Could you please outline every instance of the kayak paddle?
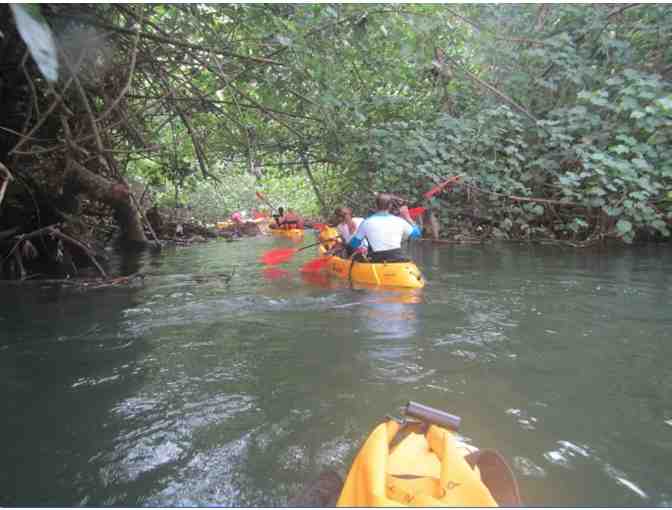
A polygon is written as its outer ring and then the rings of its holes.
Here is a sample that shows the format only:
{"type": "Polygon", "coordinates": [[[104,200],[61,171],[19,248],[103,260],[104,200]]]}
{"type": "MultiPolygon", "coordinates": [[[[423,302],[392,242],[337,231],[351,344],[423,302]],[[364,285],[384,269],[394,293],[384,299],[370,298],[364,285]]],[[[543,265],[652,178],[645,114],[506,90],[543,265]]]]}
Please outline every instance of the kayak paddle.
{"type": "Polygon", "coordinates": [[[297,253],[304,250],[321,244],[327,242],[336,240],[338,238],[328,239],[319,241],[300,248],[281,248],[268,251],[261,258],[261,262],[266,265],[277,265],[288,261],[297,253]]]}
{"type": "Polygon", "coordinates": [[[422,207],[417,207],[413,208],[409,208],[408,210],[410,217],[414,220],[425,212],[426,208],[422,207]]]}
{"type": "Polygon", "coordinates": [[[424,193],[423,196],[428,199],[432,198],[435,195],[441,192],[445,188],[450,185],[460,180],[461,176],[457,175],[452,177],[432,188],[427,192],[424,193]]]}

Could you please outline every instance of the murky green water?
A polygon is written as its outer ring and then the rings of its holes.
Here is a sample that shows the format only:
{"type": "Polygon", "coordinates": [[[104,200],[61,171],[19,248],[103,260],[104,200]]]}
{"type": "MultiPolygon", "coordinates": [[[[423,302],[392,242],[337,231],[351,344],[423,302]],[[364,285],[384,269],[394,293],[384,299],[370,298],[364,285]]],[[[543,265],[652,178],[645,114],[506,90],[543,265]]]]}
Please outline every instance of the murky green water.
{"type": "Polygon", "coordinates": [[[295,269],[314,254],[303,251],[289,267],[290,276],[264,275],[256,261],[260,253],[282,242],[269,238],[180,249],[125,262],[124,270],[149,272],[143,286],[81,292],[61,289],[0,287],[0,505],[247,506],[282,506],[299,485],[327,466],[345,472],[360,443],[385,414],[394,414],[410,398],[463,416],[462,433],[471,443],[500,450],[515,468],[525,503],[537,506],[672,506],[672,249],[658,246],[589,251],[507,245],[481,247],[415,246],[412,252],[429,283],[418,295],[324,287],[301,279],[295,269]],[[231,272],[233,278],[208,278],[206,274],[231,272]]]}

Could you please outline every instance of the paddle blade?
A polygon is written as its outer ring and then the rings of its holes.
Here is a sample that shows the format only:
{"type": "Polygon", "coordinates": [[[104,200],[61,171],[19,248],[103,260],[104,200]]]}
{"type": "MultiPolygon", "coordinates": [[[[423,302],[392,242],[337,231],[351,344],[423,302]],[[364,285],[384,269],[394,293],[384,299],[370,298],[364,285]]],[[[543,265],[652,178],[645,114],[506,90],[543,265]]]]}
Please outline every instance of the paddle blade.
{"type": "Polygon", "coordinates": [[[303,273],[315,273],[319,272],[327,266],[328,260],[326,257],[322,257],[311,260],[303,265],[300,270],[303,273]]]}
{"type": "Polygon", "coordinates": [[[415,219],[420,216],[425,212],[425,208],[423,207],[418,207],[414,208],[409,208],[409,214],[411,218],[411,219],[415,219]]]}
{"type": "Polygon", "coordinates": [[[428,199],[439,193],[446,187],[455,182],[459,181],[460,176],[454,176],[432,188],[427,192],[422,195],[428,199]]]}
{"type": "Polygon", "coordinates": [[[266,252],[260,259],[263,264],[268,265],[275,265],[283,263],[289,261],[294,255],[298,250],[294,248],[280,248],[266,252]]]}

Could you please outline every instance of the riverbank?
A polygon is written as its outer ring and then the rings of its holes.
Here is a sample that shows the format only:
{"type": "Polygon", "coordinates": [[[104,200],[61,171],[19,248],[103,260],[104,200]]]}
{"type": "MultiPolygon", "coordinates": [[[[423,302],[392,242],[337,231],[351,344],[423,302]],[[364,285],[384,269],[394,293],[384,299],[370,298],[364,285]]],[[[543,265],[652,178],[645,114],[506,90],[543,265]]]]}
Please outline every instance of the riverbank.
{"type": "MultiPolygon", "coordinates": [[[[58,223],[29,232],[20,233],[17,227],[0,232],[0,279],[22,281],[41,279],[72,281],[80,279],[86,287],[91,278],[109,282],[119,275],[109,275],[105,267],[109,252],[119,249],[159,249],[170,246],[187,247],[216,240],[234,241],[269,234],[269,219],[259,219],[237,224],[225,220],[214,225],[205,223],[192,216],[189,209],[158,208],[153,207],[143,212],[148,243],[118,243],[120,230],[108,216],[88,216],[76,221],[58,223]]],[[[569,235],[564,231],[554,232],[550,225],[511,222],[508,218],[498,221],[491,217],[466,214],[464,205],[453,199],[450,204],[454,216],[447,217],[447,210],[428,209],[418,220],[423,228],[422,242],[440,245],[483,245],[495,242],[505,242],[585,248],[608,243],[623,244],[619,236],[602,229],[596,229],[590,235],[569,235]]],[[[636,238],[637,245],[653,242],[667,242],[666,239],[641,231],[636,238]]],[[[306,224],[319,223],[322,219],[314,218],[306,224]]]]}

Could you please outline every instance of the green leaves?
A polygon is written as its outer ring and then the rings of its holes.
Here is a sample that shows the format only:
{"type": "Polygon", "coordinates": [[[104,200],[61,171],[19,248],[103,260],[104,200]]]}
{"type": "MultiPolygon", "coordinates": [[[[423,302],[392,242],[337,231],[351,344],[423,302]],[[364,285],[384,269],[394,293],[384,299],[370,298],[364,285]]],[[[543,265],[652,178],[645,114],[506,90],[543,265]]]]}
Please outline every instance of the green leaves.
{"type": "MultiPolygon", "coordinates": [[[[642,4],[610,19],[606,7],[554,4],[543,20],[537,5],[266,4],[263,8],[247,5],[194,6],[198,16],[190,18],[187,10],[157,4],[150,19],[168,33],[204,42],[233,54],[275,61],[240,60],[222,53],[219,74],[199,64],[184,81],[178,72],[170,84],[185,94],[192,92],[190,107],[200,106],[200,96],[218,93],[215,116],[203,112],[193,115],[194,132],[201,133],[211,161],[231,161],[226,173],[243,172],[250,151],[264,164],[263,186],[273,195],[314,211],[314,196],[296,156],[298,147],[304,148],[316,162],[312,167],[321,188],[333,203],[345,195],[363,197],[373,189],[387,189],[421,201],[423,191],[451,175],[464,174],[481,193],[475,193],[494,223],[513,236],[552,223],[565,235],[578,239],[600,229],[594,218],[603,212],[619,223],[619,235],[628,242],[639,230],[649,228],[668,236],[661,223],[672,206],[665,198],[672,186],[672,96],[670,83],[658,75],[672,55],[668,47],[672,17],[659,7],[642,4]],[[508,105],[511,99],[540,121],[532,122],[508,105]],[[549,199],[551,204],[513,201],[510,196],[549,199]]],[[[157,139],[194,167],[196,153],[187,141],[188,134],[177,118],[176,143],[158,128],[157,139]]],[[[153,85],[134,78],[133,87],[154,95],[153,85]]],[[[186,59],[175,56],[165,66],[181,71],[186,59]]],[[[145,173],[172,176],[163,166],[145,173]]],[[[436,207],[448,207],[443,197],[433,199],[436,207]]],[[[174,117],[169,112],[152,127],[174,117]]],[[[245,194],[227,191],[242,201],[245,194]]]]}
{"type": "Polygon", "coordinates": [[[616,225],[617,232],[622,236],[628,233],[632,232],[632,225],[629,221],[625,220],[619,220],[616,225]]]}

